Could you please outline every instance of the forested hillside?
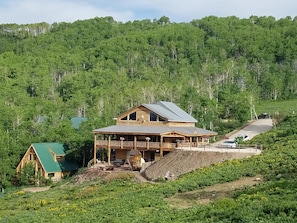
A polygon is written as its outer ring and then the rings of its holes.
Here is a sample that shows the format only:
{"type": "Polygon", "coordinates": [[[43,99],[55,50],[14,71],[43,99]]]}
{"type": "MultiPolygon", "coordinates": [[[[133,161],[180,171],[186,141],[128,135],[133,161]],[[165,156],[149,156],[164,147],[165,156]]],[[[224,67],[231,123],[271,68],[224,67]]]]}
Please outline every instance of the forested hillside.
{"type": "Polygon", "coordinates": [[[242,123],[254,116],[252,112],[254,104],[264,100],[280,100],[296,98],[297,92],[297,20],[289,17],[277,20],[272,17],[257,17],[253,16],[248,19],[240,19],[235,17],[219,18],[212,16],[186,23],[173,23],[165,16],[156,21],[146,20],[123,23],[115,21],[112,17],[98,18],[71,23],[37,24],[20,25],[14,24],[0,24],[0,101],[1,105],[0,130],[1,156],[0,171],[2,185],[14,172],[14,168],[29,145],[34,142],[62,142],[68,145],[70,153],[79,160],[88,159],[92,149],[92,129],[112,124],[114,117],[132,107],[140,104],[163,100],[175,102],[198,120],[198,126],[220,132],[220,119],[235,119],[242,123]],[[73,128],[69,119],[74,116],[87,117],[88,121],[82,124],[79,130],[73,128]]]}

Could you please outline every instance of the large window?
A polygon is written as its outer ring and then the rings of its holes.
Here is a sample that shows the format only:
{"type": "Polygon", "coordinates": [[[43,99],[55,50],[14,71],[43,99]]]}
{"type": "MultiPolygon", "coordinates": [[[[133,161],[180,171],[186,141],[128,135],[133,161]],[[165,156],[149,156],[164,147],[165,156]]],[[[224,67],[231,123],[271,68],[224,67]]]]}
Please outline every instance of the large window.
{"type": "Polygon", "coordinates": [[[122,118],[121,120],[136,120],[136,112],[134,112],[130,114],[129,115],[122,118]]]}
{"type": "Polygon", "coordinates": [[[136,112],[134,112],[129,115],[129,120],[136,120],[136,112]]]}
{"type": "Polygon", "coordinates": [[[161,117],[156,115],[155,113],[151,112],[150,113],[150,121],[162,121],[160,122],[165,121],[167,121],[165,119],[161,117]]]}
{"type": "Polygon", "coordinates": [[[150,112],[150,121],[157,121],[157,115],[152,112],[150,112]]]}

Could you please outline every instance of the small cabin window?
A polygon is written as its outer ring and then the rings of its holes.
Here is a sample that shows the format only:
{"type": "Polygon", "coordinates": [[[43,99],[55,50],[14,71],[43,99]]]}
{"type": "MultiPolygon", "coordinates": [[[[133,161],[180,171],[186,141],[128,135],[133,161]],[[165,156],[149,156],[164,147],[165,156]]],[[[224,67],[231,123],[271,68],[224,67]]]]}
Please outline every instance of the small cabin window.
{"type": "Polygon", "coordinates": [[[55,176],[55,173],[48,173],[48,177],[52,178],[53,177],[55,176]]]}
{"type": "Polygon", "coordinates": [[[59,161],[64,161],[64,156],[57,156],[56,159],[59,163],[59,161]]]}

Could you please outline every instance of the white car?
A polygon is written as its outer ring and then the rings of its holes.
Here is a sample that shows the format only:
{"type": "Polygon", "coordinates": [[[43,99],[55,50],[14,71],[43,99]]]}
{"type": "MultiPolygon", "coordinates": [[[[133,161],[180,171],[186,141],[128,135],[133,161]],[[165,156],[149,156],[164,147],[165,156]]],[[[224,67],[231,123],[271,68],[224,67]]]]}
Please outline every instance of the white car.
{"type": "Polygon", "coordinates": [[[237,142],[234,140],[227,140],[223,142],[222,145],[224,147],[232,148],[236,148],[237,146],[237,142]]]}

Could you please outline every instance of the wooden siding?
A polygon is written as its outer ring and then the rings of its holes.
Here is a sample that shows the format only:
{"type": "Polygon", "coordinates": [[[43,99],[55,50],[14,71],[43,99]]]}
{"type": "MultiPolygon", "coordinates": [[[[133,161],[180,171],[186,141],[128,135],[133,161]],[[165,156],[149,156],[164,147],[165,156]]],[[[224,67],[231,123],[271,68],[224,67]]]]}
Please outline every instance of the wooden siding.
{"type": "Polygon", "coordinates": [[[181,127],[195,127],[195,123],[191,123],[179,122],[168,122],[168,126],[181,127]]]}

